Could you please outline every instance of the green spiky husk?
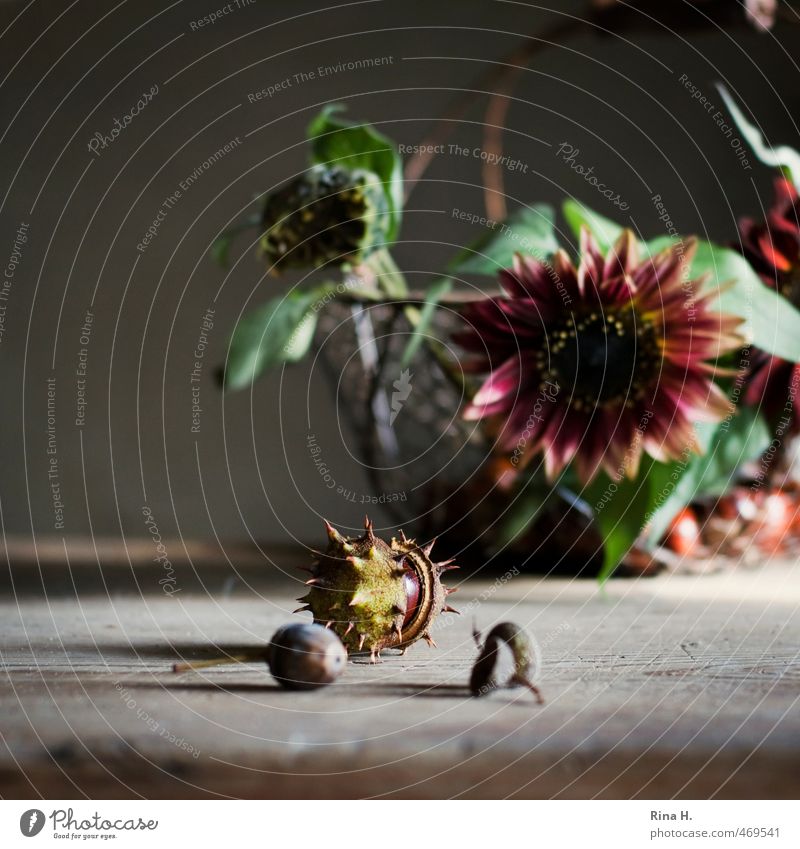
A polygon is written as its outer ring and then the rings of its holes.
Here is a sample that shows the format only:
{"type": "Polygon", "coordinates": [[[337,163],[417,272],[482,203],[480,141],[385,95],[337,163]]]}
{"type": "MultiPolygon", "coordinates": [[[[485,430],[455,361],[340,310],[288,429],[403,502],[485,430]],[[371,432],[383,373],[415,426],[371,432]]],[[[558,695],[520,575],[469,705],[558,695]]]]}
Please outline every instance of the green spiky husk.
{"type": "Polygon", "coordinates": [[[369,651],[374,659],[385,648],[405,649],[422,637],[433,645],[429,627],[442,610],[456,612],[445,603],[448,590],[442,586],[440,578],[444,569],[457,568],[448,563],[434,563],[429,556],[432,545],[422,547],[402,536],[388,543],[374,535],[371,523],[367,519],[366,532],[362,537],[346,538],[328,525],[329,543],[326,552],[320,552],[312,565],[308,593],[300,599],[313,614],[314,621],[332,628],[351,652],[369,651]],[[417,602],[409,616],[406,573],[413,575],[418,587],[417,602]]]}

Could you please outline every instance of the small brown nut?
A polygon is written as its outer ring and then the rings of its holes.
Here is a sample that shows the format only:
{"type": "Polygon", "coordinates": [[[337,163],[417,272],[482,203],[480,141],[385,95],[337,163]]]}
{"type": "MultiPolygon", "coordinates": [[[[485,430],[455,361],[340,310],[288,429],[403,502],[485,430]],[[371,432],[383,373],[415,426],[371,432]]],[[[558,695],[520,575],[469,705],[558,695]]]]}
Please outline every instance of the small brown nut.
{"type": "Polygon", "coordinates": [[[315,689],[335,681],[346,667],[347,652],[341,640],[332,630],[316,624],[297,623],[281,627],[273,636],[267,651],[267,662],[274,679],[285,688],[299,690],[315,689]]]}

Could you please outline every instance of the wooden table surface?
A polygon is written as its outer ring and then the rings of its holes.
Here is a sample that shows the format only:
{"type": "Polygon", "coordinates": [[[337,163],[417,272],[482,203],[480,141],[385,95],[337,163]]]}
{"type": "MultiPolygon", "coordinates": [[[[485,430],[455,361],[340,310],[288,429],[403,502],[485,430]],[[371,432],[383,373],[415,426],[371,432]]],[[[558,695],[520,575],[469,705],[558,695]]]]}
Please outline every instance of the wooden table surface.
{"type": "Polygon", "coordinates": [[[300,585],[294,552],[272,552],[272,561],[247,548],[235,553],[236,570],[212,547],[195,547],[191,560],[175,561],[175,593],[165,595],[148,545],[131,546],[123,559],[112,543],[93,548],[77,540],[65,551],[61,540],[39,547],[38,565],[23,544],[8,543],[13,569],[3,576],[0,622],[0,795],[7,798],[330,797],[797,798],[800,788],[800,566],[779,561],[757,570],[697,577],[676,575],[636,580],[612,580],[602,593],[593,582],[520,576],[465,581],[454,599],[465,615],[441,617],[435,631],[438,650],[418,643],[403,657],[388,652],[379,667],[355,659],[338,683],[317,692],[295,693],[280,690],[260,665],[244,665],[177,676],[169,670],[174,659],[210,657],[214,643],[225,650],[266,641],[277,626],[291,620],[300,585]],[[544,661],[539,681],[547,703],[538,707],[526,691],[506,691],[476,700],[465,687],[475,652],[470,629],[508,619],[526,625],[538,639],[544,661]]]}

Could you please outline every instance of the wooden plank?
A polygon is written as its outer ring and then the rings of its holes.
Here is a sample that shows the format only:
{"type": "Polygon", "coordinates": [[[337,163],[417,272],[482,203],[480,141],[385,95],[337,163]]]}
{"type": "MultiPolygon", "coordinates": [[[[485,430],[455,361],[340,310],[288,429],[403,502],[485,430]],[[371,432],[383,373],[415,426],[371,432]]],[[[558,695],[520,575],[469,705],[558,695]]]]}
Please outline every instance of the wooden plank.
{"type": "Polygon", "coordinates": [[[283,573],[257,556],[234,572],[224,561],[178,570],[179,592],[165,596],[152,563],[133,576],[128,566],[103,567],[103,582],[91,579],[92,563],[72,564],[75,586],[62,580],[64,566],[16,567],[13,587],[29,587],[0,604],[0,641],[3,669],[0,687],[0,793],[5,797],[346,797],[707,797],[797,797],[800,757],[799,571],[796,564],[774,564],[760,572],[613,582],[601,594],[592,582],[516,577],[507,584],[490,579],[465,582],[458,597],[465,616],[440,618],[435,635],[439,650],[420,645],[375,667],[354,659],[340,682],[322,691],[298,694],[281,691],[259,665],[232,667],[176,677],[169,670],[174,659],[259,644],[291,616],[300,584],[288,567],[293,556],[280,552],[283,573]],[[474,700],[465,688],[475,651],[470,632],[474,618],[482,628],[507,618],[529,626],[542,647],[545,707],[537,707],[526,692],[508,692],[474,700]]]}

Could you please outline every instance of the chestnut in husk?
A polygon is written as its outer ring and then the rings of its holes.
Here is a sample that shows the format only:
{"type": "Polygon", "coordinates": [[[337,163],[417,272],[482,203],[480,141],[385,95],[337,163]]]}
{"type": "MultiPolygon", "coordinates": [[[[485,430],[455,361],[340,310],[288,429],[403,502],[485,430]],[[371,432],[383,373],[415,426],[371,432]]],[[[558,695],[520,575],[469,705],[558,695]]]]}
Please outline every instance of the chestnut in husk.
{"type": "Polygon", "coordinates": [[[412,644],[421,639],[435,647],[430,627],[441,612],[459,613],[446,600],[456,589],[443,586],[441,579],[443,572],[457,568],[450,559],[435,563],[431,558],[434,541],[421,545],[401,532],[387,542],[375,534],[372,521],[366,517],[364,535],[346,538],[327,522],[328,548],[317,552],[309,571],[312,577],[305,582],[309,590],[298,600],[304,604],[294,612],[311,612],[315,622],[335,631],[352,653],[369,651],[371,662],[378,662],[381,650],[395,648],[404,653],[412,644]]]}

